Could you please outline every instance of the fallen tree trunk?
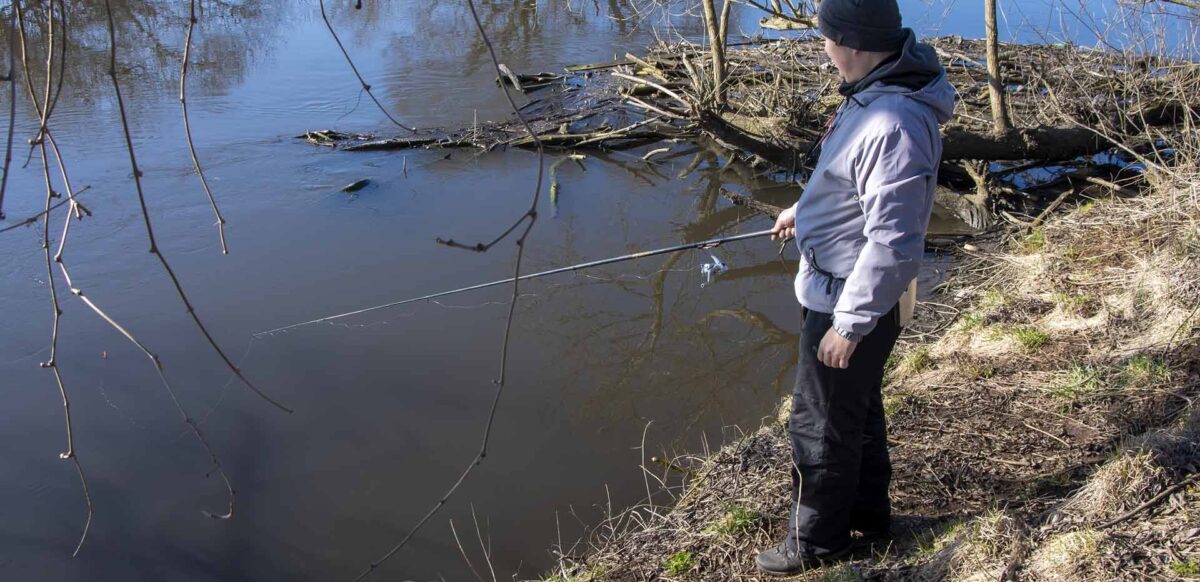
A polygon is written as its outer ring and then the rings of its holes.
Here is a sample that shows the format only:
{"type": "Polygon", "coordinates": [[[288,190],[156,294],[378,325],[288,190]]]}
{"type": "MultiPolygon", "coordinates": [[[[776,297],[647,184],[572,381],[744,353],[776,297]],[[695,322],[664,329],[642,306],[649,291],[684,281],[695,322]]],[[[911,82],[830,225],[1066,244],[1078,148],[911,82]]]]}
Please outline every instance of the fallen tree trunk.
{"type": "MultiPolygon", "coordinates": [[[[1002,137],[956,129],[952,129],[943,133],[943,161],[970,159],[997,161],[1028,160],[1068,160],[1079,156],[1096,154],[1114,145],[1091,130],[1081,128],[1036,127],[1011,129],[1002,137]]],[[[794,170],[813,143],[797,138],[768,138],[750,133],[710,112],[701,112],[700,127],[717,139],[746,150],[786,170],[794,170]]]]}
{"type": "Polygon", "coordinates": [[[998,161],[1025,160],[1068,160],[1078,156],[1094,154],[1113,147],[1112,143],[1090,130],[1083,128],[1040,127],[1010,129],[1001,137],[955,129],[943,133],[943,160],[957,160],[964,159],[998,161]]]}

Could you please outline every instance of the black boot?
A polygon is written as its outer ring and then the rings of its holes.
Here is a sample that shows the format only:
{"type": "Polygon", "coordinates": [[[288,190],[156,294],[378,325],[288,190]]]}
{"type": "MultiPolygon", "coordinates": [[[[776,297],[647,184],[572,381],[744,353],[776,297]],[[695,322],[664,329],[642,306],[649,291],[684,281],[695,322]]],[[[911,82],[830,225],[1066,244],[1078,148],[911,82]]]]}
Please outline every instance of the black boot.
{"type": "Polygon", "coordinates": [[[802,542],[795,548],[791,548],[787,542],[782,542],[777,546],[759,553],[756,559],[756,564],[759,570],[770,575],[783,576],[795,574],[830,563],[837,560],[849,552],[849,545],[839,550],[830,552],[818,552],[802,542]]]}

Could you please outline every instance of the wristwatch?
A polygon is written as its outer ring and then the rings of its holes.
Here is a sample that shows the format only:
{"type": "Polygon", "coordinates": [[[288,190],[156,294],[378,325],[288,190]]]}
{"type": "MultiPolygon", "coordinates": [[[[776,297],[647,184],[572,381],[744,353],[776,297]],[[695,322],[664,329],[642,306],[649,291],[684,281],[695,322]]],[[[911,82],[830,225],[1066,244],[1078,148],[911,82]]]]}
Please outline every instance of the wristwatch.
{"type": "Polygon", "coordinates": [[[835,326],[833,328],[838,335],[852,342],[857,343],[862,340],[862,335],[847,331],[835,326]]]}

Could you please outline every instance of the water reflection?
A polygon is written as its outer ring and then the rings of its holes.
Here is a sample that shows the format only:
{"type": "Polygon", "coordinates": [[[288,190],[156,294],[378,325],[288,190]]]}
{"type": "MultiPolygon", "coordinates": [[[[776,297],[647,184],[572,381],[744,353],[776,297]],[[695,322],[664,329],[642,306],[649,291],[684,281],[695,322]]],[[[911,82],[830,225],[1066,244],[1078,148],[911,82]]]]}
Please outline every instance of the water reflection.
{"type": "MultiPolygon", "coordinates": [[[[192,61],[189,83],[205,94],[220,94],[244,82],[252,65],[267,56],[284,21],[293,16],[291,3],[281,2],[200,2],[198,24],[190,57],[192,61]]],[[[103,2],[52,2],[45,0],[28,0],[22,3],[31,73],[38,87],[44,82],[50,7],[54,7],[56,55],[66,46],[65,68],[60,65],[62,56],[56,57],[54,67],[65,70],[64,82],[71,96],[87,103],[108,101],[110,89],[108,77],[109,44],[107,16],[103,2]],[[61,7],[66,4],[65,18],[61,7]]],[[[133,91],[134,96],[147,90],[177,91],[184,39],[188,21],[189,7],[187,2],[166,3],[129,0],[112,0],[111,4],[118,43],[118,72],[141,89],[133,91]]],[[[0,26],[0,46],[8,46],[9,28],[0,26]]]]}

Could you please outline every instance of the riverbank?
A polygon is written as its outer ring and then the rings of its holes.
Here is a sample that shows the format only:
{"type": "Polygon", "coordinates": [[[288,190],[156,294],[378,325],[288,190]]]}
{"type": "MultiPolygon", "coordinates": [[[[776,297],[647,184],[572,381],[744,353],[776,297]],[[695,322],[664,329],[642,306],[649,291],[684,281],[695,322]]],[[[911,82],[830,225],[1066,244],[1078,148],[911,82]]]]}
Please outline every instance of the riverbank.
{"type": "MultiPolygon", "coordinates": [[[[1144,195],[1089,200],[1046,220],[1041,227],[1018,231],[960,250],[960,262],[926,307],[955,313],[949,325],[905,337],[893,358],[884,390],[894,468],[893,499],[896,517],[891,540],[861,545],[849,560],[797,576],[796,580],[978,580],[1183,579],[1200,573],[1200,424],[1197,316],[1200,305],[1200,175],[1178,166],[1149,170],[1144,195]]],[[[566,550],[554,580],[758,580],[753,555],[780,539],[786,526],[789,452],[783,420],[775,418],[709,455],[676,459],[666,469],[653,464],[646,469],[674,498],[667,506],[640,506],[612,516],[578,547],[566,550]]]]}

